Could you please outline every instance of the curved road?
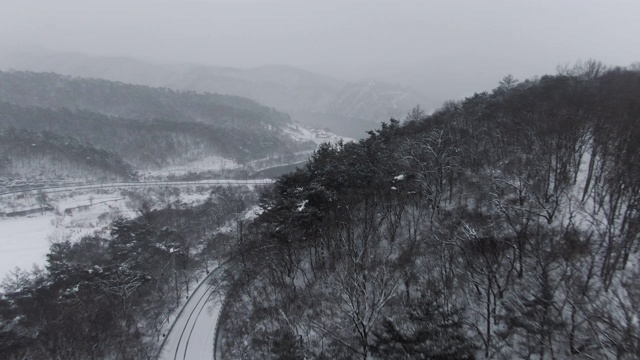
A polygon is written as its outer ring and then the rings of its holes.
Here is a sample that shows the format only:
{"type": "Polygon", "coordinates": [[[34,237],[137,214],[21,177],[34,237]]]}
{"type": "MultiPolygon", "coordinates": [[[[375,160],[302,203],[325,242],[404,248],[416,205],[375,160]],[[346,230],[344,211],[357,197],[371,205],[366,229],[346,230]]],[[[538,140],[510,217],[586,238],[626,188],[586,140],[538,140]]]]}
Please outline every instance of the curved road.
{"type": "Polygon", "coordinates": [[[0,194],[0,196],[5,195],[20,194],[24,193],[37,192],[51,193],[63,191],[112,188],[127,187],[143,187],[166,186],[181,186],[204,185],[264,185],[274,183],[273,179],[250,179],[246,180],[230,179],[219,179],[215,180],[183,181],[153,181],[129,182],[107,183],[86,183],[70,184],[55,186],[40,187],[16,190],[9,190],[0,194]]]}
{"type": "Polygon", "coordinates": [[[207,276],[191,295],[176,319],[162,345],[158,360],[211,360],[215,358],[214,350],[215,330],[222,302],[214,293],[216,288],[209,284],[210,277],[218,272],[220,268],[219,266],[207,276]]]}

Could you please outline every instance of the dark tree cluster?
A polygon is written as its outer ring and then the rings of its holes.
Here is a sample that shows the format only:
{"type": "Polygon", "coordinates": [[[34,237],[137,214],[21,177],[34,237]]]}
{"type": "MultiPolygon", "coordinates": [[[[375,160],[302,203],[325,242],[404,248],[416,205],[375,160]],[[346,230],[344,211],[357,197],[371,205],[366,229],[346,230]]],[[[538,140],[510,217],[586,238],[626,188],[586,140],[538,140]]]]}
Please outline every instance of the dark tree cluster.
{"type": "Polygon", "coordinates": [[[231,278],[221,324],[222,356],[240,359],[474,359],[562,359],[566,358],[633,359],[640,357],[640,272],[638,268],[640,239],[640,71],[608,67],[591,60],[555,75],[520,82],[507,76],[493,92],[480,93],[459,102],[449,102],[428,117],[416,109],[404,124],[393,120],[360,142],[320,147],[306,167],[280,178],[271,191],[264,193],[261,202],[264,212],[251,224],[230,256],[235,265],[227,267],[231,278]]]}

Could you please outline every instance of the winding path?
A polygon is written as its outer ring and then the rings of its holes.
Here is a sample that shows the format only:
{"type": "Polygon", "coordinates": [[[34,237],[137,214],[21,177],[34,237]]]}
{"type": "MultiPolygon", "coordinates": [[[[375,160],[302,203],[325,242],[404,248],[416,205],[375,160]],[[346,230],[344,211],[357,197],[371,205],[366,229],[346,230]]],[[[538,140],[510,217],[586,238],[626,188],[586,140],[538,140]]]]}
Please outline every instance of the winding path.
{"type": "Polygon", "coordinates": [[[216,325],[222,303],[215,293],[216,288],[209,284],[210,277],[219,272],[222,267],[218,267],[207,276],[191,295],[172,326],[163,342],[159,360],[211,360],[215,358],[214,350],[215,334],[216,325]]]}
{"type": "Polygon", "coordinates": [[[84,190],[93,189],[119,188],[124,187],[146,187],[169,186],[217,185],[266,185],[275,182],[271,179],[218,179],[211,180],[187,181],[151,181],[129,182],[105,183],[84,183],[68,184],[56,186],[37,187],[14,190],[10,190],[0,193],[0,196],[7,195],[35,193],[41,192],[46,193],[52,193],[64,191],[84,190]]]}

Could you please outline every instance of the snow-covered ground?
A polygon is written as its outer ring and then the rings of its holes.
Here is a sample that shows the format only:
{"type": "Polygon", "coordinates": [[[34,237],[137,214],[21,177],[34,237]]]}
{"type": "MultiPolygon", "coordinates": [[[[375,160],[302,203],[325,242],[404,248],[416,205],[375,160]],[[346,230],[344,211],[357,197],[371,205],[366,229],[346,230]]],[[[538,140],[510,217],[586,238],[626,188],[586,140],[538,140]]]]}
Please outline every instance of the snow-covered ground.
{"type": "Polygon", "coordinates": [[[53,229],[51,225],[52,216],[48,215],[30,217],[7,220],[0,220],[0,277],[3,278],[17,267],[26,270],[30,270],[35,263],[41,266],[47,261],[45,256],[49,248],[49,241],[47,240],[53,229]]]}

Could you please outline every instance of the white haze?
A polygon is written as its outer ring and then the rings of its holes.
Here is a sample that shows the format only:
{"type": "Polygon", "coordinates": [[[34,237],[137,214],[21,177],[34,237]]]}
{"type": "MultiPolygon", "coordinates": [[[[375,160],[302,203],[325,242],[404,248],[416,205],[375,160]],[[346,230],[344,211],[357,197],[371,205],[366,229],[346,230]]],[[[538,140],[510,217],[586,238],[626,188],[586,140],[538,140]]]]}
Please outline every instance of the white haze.
{"type": "Polygon", "coordinates": [[[167,63],[195,63],[220,66],[251,67],[273,64],[285,64],[349,80],[372,78],[413,86],[433,98],[458,97],[493,87],[506,73],[521,78],[555,72],[556,65],[594,58],[613,65],[627,65],[640,59],[640,1],[606,0],[477,1],[339,0],[204,0],[200,1],[164,0],[54,0],[28,1],[1,0],[0,8],[0,51],[31,51],[76,52],[99,56],[122,56],[167,63]]]}

